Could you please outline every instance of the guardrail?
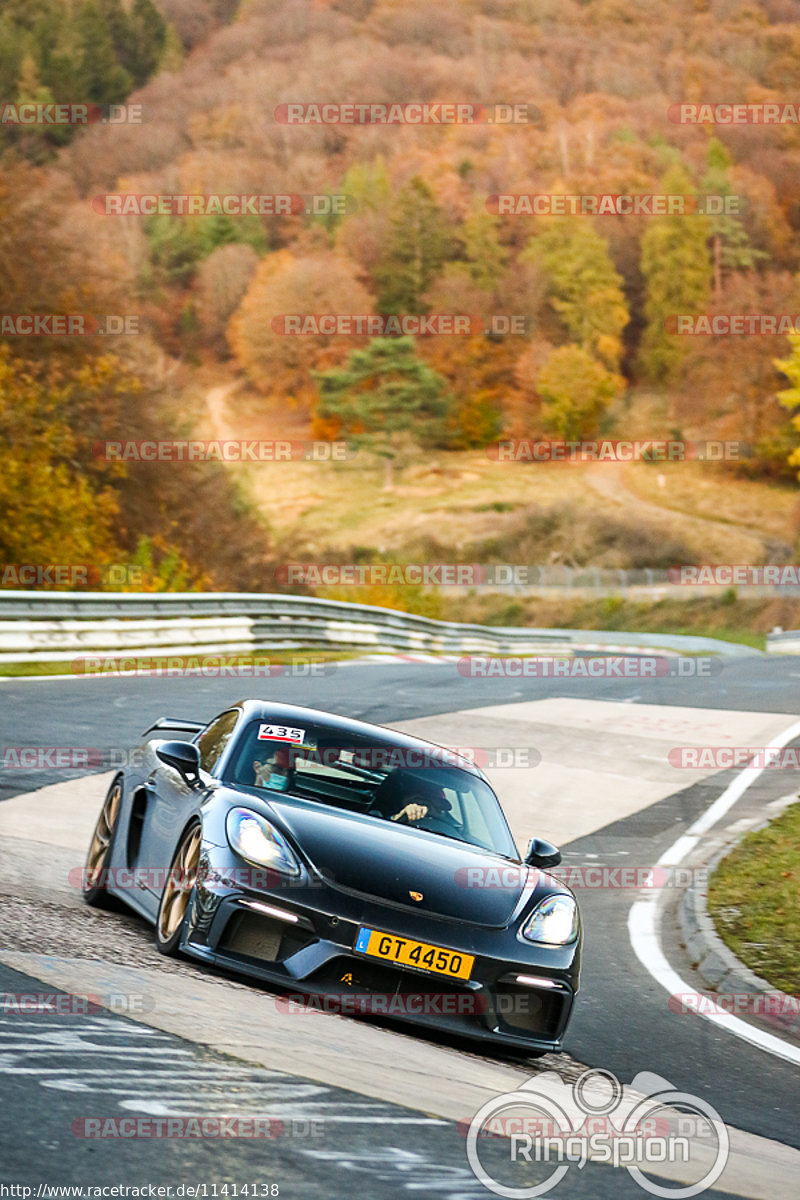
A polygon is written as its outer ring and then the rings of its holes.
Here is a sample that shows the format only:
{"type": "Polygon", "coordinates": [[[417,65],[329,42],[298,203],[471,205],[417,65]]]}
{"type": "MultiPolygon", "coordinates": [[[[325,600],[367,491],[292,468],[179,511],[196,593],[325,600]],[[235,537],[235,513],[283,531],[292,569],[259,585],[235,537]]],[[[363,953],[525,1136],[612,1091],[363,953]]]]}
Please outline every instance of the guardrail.
{"type": "Polygon", "coordinates": [[[705,638],[573,630],[484,626],[436,620],[380,607],[287,594],[185,593],[86,593],[0,592],[0,663],[62,661],[88,656],[128,654],[155,655],[241,653],[280,649],[320,648],[438,654],[502,654],[569,653],[579,649],[664,649],[685,653],[754,654],[752,648],[705,638]]]}
{"type": "Polygon", "coordinates": [[[766,644],[767,653],[780,654],[800,654],[800,630],[790,630],[788,631],[774,632],[767,635],[766,644]]]}

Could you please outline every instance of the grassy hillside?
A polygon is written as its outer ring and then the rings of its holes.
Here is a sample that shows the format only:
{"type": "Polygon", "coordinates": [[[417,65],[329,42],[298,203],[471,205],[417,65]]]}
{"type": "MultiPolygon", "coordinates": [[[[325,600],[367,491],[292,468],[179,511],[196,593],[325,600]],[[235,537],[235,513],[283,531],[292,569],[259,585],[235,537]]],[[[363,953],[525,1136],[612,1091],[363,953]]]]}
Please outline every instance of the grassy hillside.
{"type": "MultiPolygon", "coordinates": [[[[461,561],[547,563],[615,568],[668,567],[681,563],[760,563],[791,560],[796,539],[797,491],[789,483],[739,478],[703,462],[617,464],[499,463],[484,450],[439,452],[410,463],[387,490],[380,462],[364,452],[343,463],[264,463],[230,468],[257,509],[268,516],[281,558],[340,561],[388,557],[396,561],[461,561]]],[[[213,438],[305,438],[310,425],[300,410],[292,410],[245,387],[227,385],[200,389],[190,407],[198,435],[213,438]]]]}

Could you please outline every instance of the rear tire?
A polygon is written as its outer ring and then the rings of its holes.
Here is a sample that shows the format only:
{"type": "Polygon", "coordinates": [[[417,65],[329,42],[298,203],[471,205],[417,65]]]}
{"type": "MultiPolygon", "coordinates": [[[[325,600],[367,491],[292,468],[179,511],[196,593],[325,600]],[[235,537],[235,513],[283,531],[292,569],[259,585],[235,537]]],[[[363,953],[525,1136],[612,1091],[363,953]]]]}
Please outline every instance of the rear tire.
{"type": "Polygon", "coordinates": [[[177,955],[193,893],[200,853],[202,834],[200,822],[196,821],[186,829],[177,847],[161,897],[156,922],[155,940],[158,951],[169,958],[177,955]]]}
{"type": "Polygon", "coordinates": [[[91,907],[102,908],[113,908],[113,900],[106,888],[106,873],[118,824],[122,798],[122,779],[118,776],[112,783],[106,796],[94,830],[82,878],[82,893],[85,903],[91,907]]]}

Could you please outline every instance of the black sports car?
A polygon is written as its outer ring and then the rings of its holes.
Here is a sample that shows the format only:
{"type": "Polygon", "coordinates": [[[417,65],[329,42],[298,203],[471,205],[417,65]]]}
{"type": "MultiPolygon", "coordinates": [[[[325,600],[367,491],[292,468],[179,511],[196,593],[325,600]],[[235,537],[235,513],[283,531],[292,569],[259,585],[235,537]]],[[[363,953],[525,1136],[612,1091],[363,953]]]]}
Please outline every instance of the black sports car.
{"type": "Polygon", "coordinates": [[[234,705],[207,724],[164,718],[146,731],[147,741],[111,783],[92,840],[83,879],[84,898],[99,905],[113,894],[155,924],[157,948],[164,954],[182,953],[312,997],[334,1010],[384,1014],[537,1053],[559,1050],[578,987],[582,927],[575,897],[546,870],[561,861],[557,849],[535,838],[521,859],[495,793],[479,768],[453,752],[396,731],[304,707],[247,700],[234,705]]]}

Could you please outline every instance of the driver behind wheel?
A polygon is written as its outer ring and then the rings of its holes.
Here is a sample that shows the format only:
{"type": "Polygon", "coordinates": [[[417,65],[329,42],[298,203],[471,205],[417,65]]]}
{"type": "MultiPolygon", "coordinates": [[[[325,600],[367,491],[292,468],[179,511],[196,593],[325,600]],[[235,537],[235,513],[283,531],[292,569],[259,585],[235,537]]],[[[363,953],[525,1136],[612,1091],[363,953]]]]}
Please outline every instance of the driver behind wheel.
{"type": "Polygon", "coordinates": [[[449,802],[442,787],[431,782],[412,777],[406,777],[399,771],[385,780],[373,803],[373,812],[396,822],[415,825],[432,832],[448,831],[456,824],[449,802]]]}
{"type": "Polygon", "coordinates": [[[418,822],[429,816],[435,818],[450,814],[450,808],[442,788],[434,785],[418,785],[419,790],[414,794],[405,796],[406,804],[390,818],[394,821],[404,819],[411,823],[418,822]]]}

